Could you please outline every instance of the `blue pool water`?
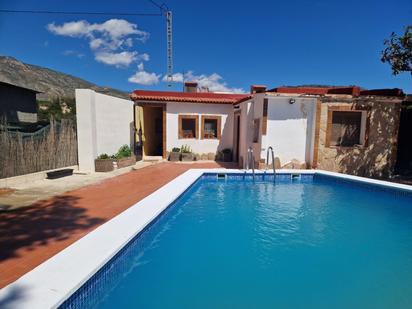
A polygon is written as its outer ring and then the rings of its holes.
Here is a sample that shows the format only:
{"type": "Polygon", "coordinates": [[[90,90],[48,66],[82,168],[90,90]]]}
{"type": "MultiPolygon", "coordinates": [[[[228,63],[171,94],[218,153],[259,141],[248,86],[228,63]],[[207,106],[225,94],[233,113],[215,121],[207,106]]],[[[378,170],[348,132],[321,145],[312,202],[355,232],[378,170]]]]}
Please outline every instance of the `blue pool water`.
{"type": "Polygon", "coordinates": [[[209,176],[197,182],[149,228],[134,240],[94,277],[65,303],[62,307],[83,308],[343,308],[412,308],[412,195],[379,190],[316,176],[293,181],[286,178],[275,183],[269,181],[253,182],[240,179],[221,181],[209,176]]]}

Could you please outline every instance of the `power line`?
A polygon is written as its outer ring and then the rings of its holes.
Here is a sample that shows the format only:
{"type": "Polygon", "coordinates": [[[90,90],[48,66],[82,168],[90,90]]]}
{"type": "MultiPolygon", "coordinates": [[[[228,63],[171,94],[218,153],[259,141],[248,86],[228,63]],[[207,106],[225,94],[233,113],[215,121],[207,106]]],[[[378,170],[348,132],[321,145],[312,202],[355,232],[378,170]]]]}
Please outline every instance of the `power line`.
{"type": "Polygon", "coordinates": [[[169,10],[168,6],[164,3],[161,4],[161,5],[156,2],[152,0],[147,0],[155,6],[159,8],[163,14],[164,13],[167,11],[169,11],[169,10]]]}
{"type": "Polygon", "coordinates": [[[167,74],[168,86],[170,87],[173,80],[173,46],[172,39],[173,35],[172,28],[172,13],[168,7],[165,3],[160,4],[153,0],[147,0],[152,4],[157,7],[160,11],[160,13],[150,13],[138,12],[134,13],[124,12],[104,12],[82,11],[62,11],[40,10],[16,10],[0,9],[0,13],[33,14],[65,15],[89,15],[112,16],[165,16],[166,20],[167,51],[167,74]]]}
{"type": "Polygon", "coordinates": [[[86,11],[88,12],[82,11],[52,11],[46,10],[48,11],[36,10],[10,10],[0,9],[0,13],[14,13],[35,14],[49,14],[70,15],[104,15],[108,16],[112,15],[125,16],[162,16],[162,13],[141,13],[135,12],[137,13],[117,12],[94,12],[86,11]]]}

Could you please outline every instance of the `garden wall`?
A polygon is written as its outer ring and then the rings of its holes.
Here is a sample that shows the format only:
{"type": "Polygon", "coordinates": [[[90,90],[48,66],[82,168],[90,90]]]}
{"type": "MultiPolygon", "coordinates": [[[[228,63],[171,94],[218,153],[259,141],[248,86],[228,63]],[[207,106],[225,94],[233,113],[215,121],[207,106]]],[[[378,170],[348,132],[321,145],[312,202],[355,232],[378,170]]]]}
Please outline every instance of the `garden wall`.
{"type": "Polygon", "coordinates": [[[77,165],[77,151],[76,130],[75,121],[64,119],[59,122],[52,120],[49,126],[38,132],[33,134],[13,132],[6,130],[6,126],[2,126],[0,130],[0,178],[10,177],[70,166],[77,165]]]}
{"type": "Polygon", "coordinates": [[[134,150],[134,119],[133,108],[134,104],[132,101],[98,93],[89,89],[76,89],[77,130],[78,136],[78,145],[79,171],[91,172],[95,172],[94,160],[97,156],[103,153],[112,154],[116,153],[121,145],[127,144],[134,150]]]}

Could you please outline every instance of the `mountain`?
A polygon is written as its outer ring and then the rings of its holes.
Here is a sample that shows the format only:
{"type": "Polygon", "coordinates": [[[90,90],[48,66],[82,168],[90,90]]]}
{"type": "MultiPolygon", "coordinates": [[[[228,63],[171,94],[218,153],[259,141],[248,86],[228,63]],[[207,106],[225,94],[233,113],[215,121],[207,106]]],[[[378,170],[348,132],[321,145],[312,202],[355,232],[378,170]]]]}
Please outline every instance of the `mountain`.
{"type": "Polygon", "coordinates": [[[53,70],[39,66],[23,63],[12,57],[4,56],[0,56],[0,81],[27,88],[33,89],[42,92],[36,97],[41,100],[49,100],[55,97],[69,97],[74,98],[76,88],[86,88],[95,90],[97,92],[106,94],[126,99],[129,99],[129,93],[107,87],[101,87],[79,78],[53,70]]]}

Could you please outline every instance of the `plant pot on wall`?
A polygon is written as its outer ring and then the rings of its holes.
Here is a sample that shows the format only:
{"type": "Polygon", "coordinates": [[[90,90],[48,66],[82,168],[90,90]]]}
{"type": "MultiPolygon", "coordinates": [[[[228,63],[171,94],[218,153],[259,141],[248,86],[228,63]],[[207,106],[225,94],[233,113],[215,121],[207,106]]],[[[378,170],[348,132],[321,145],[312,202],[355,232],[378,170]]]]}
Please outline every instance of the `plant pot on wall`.
{"type": "Polygon", "coordinates": [[[181,160],[184,161],[193,161],[194,157],[193,153],[182,153],[181,156],[181,160]]]}
{"type": "Polygon", "coordinates": [[[129,166],[136,164],[136,157],[132,155],[132,156],[119,159],[116,160],[117,164],[117,168],[121,168],[129,166]]]}
{"type": "Polygon", "coordinates": [[[95,171],[98,172],[106,172],[113,171],[114,169],[114,160],[112,159],[95,159],[95,171]]]}
{"type": "Polygon", "coordinates": [[[232,162],[232,150],[228,148],[222,151],[223,159],[224,162],[232,162]]]}
{"type": "Polygon", "coordinates": [[[179,152],[170,152],[169,157],[169,161],[175,162],[180,160],[180,157],[181,153],[179,152]]]}

